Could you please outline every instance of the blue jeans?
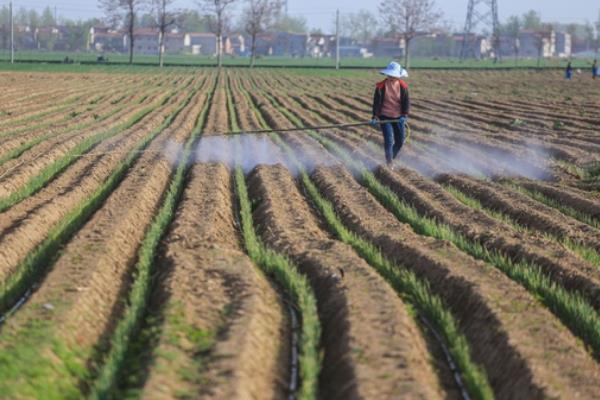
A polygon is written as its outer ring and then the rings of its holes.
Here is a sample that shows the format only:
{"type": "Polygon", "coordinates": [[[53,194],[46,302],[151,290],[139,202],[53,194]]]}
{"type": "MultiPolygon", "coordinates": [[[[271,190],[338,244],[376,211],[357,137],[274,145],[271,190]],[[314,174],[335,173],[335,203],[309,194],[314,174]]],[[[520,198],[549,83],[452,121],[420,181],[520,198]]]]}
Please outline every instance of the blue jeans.
{"type": "MultiPolygon", "coordinates": [[[[390,164],[400,151],[405,140],[405,125],[398,122],[394,122],[392,123],[385,123],[381,124],[381,128],[384,138],[384,145],[386,161],[390,164]]],[[[380,120],[389,120],[393,119],[398,120],[397,118],[389,118],[381,115],[380,120]]]]}

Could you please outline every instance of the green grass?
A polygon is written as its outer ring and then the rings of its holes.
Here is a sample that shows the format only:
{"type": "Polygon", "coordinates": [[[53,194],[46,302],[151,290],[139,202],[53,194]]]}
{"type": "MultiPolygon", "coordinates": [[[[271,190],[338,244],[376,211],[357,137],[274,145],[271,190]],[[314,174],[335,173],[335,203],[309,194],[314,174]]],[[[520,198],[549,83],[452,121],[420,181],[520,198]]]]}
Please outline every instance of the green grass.
{"type": "MultiPolygon", "coordinates": [[[[95,360],[99,358],[98,349],[83,349],[74,344],[67,344],[56,335],[49,320],[35,322],[27,325],[10,339],[6,337],[6,343],[10,342],[11,346],[4,349],[0,358],[0,382],[7,383],[3,394],[10,393],[9,397],[14,398],[24,397],[54,399],[71,398],[76,399],[81,397],[81,382],[89,382],[93,377],[93,372],[86,367],[86,360],[95,360]],[[57,360],[40,354],[38,350],[48,343],[57,360]],[[25,381],[14,384],[24,376],[30,377],[25,381]]],[[[100,188],[68,213],[49,233],[46,239],[18,265],[16,272],[7,279],[0,289],[0,302],[2,311],[8,310],[29,287],[41,277],[58,256],[61,248],[103,203],[125,177],[129,169],[141,155],[141,150],[145,149],[156,136],[172,123],[175,118],[192,98],[194,90],[186,100],[164,120],[163,124],[139,142],[136,146],[118,166],[100,188]]],[[[58,299],[53,312],[59,312],[62,303],[58,299]]]]}
{"type": "MultiPolygon", "coordinates": [[[[196,126],[187,142],[180,162],[172,178],[171,183],[160,208],[145,236],[138,253],[138,260],[135,267],[135,278],[128,296],[128,305],[111,338],[110,350],[105,359],[91,390],[90,399],[106,399],[114,393],[116,383],[120,372],[125,366],[126,355],[135,333],[139,331],[145,315],[151,292],[151,283],[155,268],[155,259],[160,241],[174,217],[177,204],[183,190],[187,165],[193,150],[193,146],[201,132],[212,97],[212,93],[206,100],[206,104],[196,122],[196,126]]],[[[168,120],[168,124],[162,127],[159,132],[163,130],[193,98],[194,93],[192,92],[174,114],[168,120]]]]}
{"type": "Polygon", "coordinates": [[[470,208],[483,212],[492,218],[509,225],[517,231],[522,232],[528,231],[528,229],[520,224],[509,216],[497,211],[484,207],[479,200],[469,196],[455,187],[450,185],[441,185],[444,189],[459,201],[470,208]]]}
{"type": "Polygon", "coordinates": [[[526,195],[535,200],[552,208],[554,208],[566,215],[580,221],[597,229],[600,229],[600,221],[593,217],[561,202],[545,196],[543,193],[525,188],[513,182],[508,181],[500,182],[500,183],[509,188],[518,192],[526,195]]]}
{"type": "MultiPolygon", "coordinates": [[[[531,233],[530,229],[520,224],[513,218],[501,212],[496,211],[484,206],[476,199],[469,196],[456,187],[449,185],[442,186],[458,200],[464,204],[472,208],[480,211],[495,219],[508,224],[516,230],[522,232],[531,233]]],[[[600,266],[600,254],[593,248],[582,244],[559,235],[542,231],[541,233],[549,240],[554,241],[563,245],[585,260],[596,266],[600,266]]]]}
{"type": "MultiPolygon", "coordinates": [[[[51,132],[46,134],[37,136],[33,139],[24,143],[20,146],[0,157],[0,166],[10,160],[17,158],[30,149],[49,138],[55,136],[56,133],[51,132]]],[[[77,124],[69,127],[69,129],[61,133],[66,133],[80,130],[103,121],[127,107],[124,104],[123,106],[113,108],[107,113],[90,122],[77,124]]]]}
{"type": "MultiPolygon", "coordinates": [[[[465,337],[459,331],[457,323],[440,298],[432,294],[428,285],[406,268],[394,265],[387,259],[383,255],[377,247],[348,230],[336,214],[333,205],[322,196],[304,169],[303,165],[296,159],[294,151],[284,142],[278,134],[274,133],[270,136],[286,153],[300,172],[301,181],[308,194],[327,223],[329,227],[341,241],[353,247],[390,285],[397,293],[416,309],[418,313],[428,319],[435,329],[440,332],[453,358],[461,372],[461,376],[469,393],[476,399],[493,399],[494,395],[484,371],[472,360],[468,343],[465,337]]],[[[255,112],[264,128],[268,128],[268,125],[259,111],[254,107],[255,112]]]]}
{"type": "MultiPolygon", "coordinates": [[[[4,60],[8,60],[9,54],[0,55],[0,69],[6,69],[15,68],[29,70],[33,68],[61,68],[65,70],[78,70],[84,67],[99,69],[127,67],[128,54],[114,53],[106,54],[110,62],[106,65],[95,64],[97,54],[93,52],[74,53],[70,52],[44,52],[20,51],[14,54],[17,64],[12,66],[4,60]],[[60,63],[67,55],[74,60],[75,64],[47,64],[50,63],[60,63]],[[79,63],[92,63],[88,67],[79,63]],[[19,61],[29,61],[29,63],[19,63],[19,61]]],[[[496,69],[537,68],[537,59],[520,59],[517,66],[512,58],[508,58],[497,63],[490,59],[482,60],[466,60],[462,62],[455,58],[421,58],[417,57],[410,60],[411,68],[478,69],[496,69]]],[[[257,58],[256,67],[278,67],[335,68],[335,58],[314,58],[310,57],[296,58],[281,56],[265,56],[257,58]]],[[[166,66],[197,66],[213,67],[217,65],[216,57],[204,56],[197,56],[186,54],[166,54],[164,60],[166,66]]],[[[341,68],[383,68],[390,62],[390,58],[342,58],[340,64],[341,68]]],[[[158,67],[158,55],[150,55],[134,54],[135,68],[146,66],[158,67]]],[[[249,57],[230,57],[226,56],[223,60],[223,66],[233,66],[244,67],[249,65],[249,57]]],[[[549,59],[541,62],[541,68],[562,68],[566,67],[567,60],[549,59]]],[[[591,64],[591,60],[583,59],[573,60],[573,67],[587,69],[591,64]]],[[[404,59],[399,59],[400,63],[404,63],[404,59]]]]}
{"type": "MultiPolygon", "coordinates": [[[[22,117],[22,118],[12,121],[5,121],[5,123],[0,124],[2,128],[6,125],[12,125],[12,126],[25,124],[30,122],[37,121],[51,114],[61,112],[73,106],[74,103],[80,100],[84,96],[80,95],[74,95],[69,98],[61,102],[61,103],[50,108],[45,108],[41,111],[32,115],[22,117]]],[[[11,136],[16,133],[20,132],[29,127],[25,127],[15,131],[7,130],[0,133],[0,137],[4,137],[11,136]]]]}
{"type": "Polygon", "coordinates": [[[240,217],[242,228],[242,234],[247,252],[250,258],[263,269],[268,276],[274,277],[276,282],[291,299],[301,318],[301,327],[299,351],[300,386],[297,395],[297,399],[316,399],[318,390],[318,379],[320,368],[319,344],[320,340],[320,323],[318,317],[316,301],[314,294],[306,278],[298,272],[295,266],[280,254],[265,247],[259,240],[254,229],[251,204],[248,194],[243,171],[241,167],[237,167],[235,173],[236,188],[240,209],[240,217]]]}

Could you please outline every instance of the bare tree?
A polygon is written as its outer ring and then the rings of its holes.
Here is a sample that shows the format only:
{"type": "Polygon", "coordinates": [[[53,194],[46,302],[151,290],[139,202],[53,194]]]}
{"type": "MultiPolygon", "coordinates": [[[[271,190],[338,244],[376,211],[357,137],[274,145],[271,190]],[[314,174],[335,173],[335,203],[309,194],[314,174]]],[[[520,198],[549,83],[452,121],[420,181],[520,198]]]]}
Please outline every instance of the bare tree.
{"type": "Polygon", "coordinates": [[[209,21],[210,28],[217,37],[217,51],[218,67],[222,68],[223,42],[223,34],[225,31],[230,18],[227,12],[227,8],[238,0],[200,0],[200,5],[205,11],[210,13],[212,17],[209,21]]]}
{"type": "Polygon", "coordinates": [[[600,12],[599,10],[598,18],[596,22],[595,23],[595,39],[593,43],[594,53],[594,57],[597,59],[600,48],[600,12]]]}
{"type": "Polygon", "coordinates": [[[244,28],[246,32],[251,38],[251,56],[250,67],[254,67],[256,58],[256,41],[257,35],[267,30],[273,19],[281,11],[282,5],[279,0],[247,0],[247,6],[244,11],[243,22],[244,28]]]}
{"type": "Polygon", "coordinates": [[[163,67],[164,56],[165,48],[165,38],[166,32],[169,26],[173,25],[176,21],[176,17],[175,13],[167,10],[168,6],[172,4],[174,0],[151,0],[151,5],[156,15],[156,19],[157,25],[159,32],[159,66],[163,67]]]}
{"type": "Polygon", "coordinates": [[[544,57],[544,50],[548,42],[549,44],[551,40],[552,30],[552,26],[547,24],[543,24],[540,30],[534,34],[534,42],[538,52],[537,65],[538,69],[540,67],[542,58],[544,57]]]}
{"type": "Polygon", "coordinates": [[[430,29],[442,18],[442,13],[435,9],[435,0],[385,0],[380,3],[379,8],[382,20],[386,24],[389,31],[400,36],[404,41],[405,46],[404,59],[405,68],[409,68],[409,49],[411,40],[421,31],[425,31],[430,29]]]}
{"type": "Polygon", "coordinates": [[[129,63],[133,64],[134,40],[134,31],[136,15],[142,3],[142,0],[99,0],[101,8],[104,10],[108,17],[113,23],[125,20],[123,25],[125,26],[128,34],[129,42],[129,63]]]}
{"type": "Polygon", "coordinates": [[[513,51],[515,59],[515,66],[518,62],[520,49],[520,33],[522,26],[521,19],[517,16],[512,15],[508,20],[505,26],[504,25],[505,34],[511,39],[512,43],[513,51]]]}
{"type": "Polygon", "coordinates": [[[341,18],[341,35],[346,36],[358,41],[363,44],[366,44],[374,37],[377,24],[377,19],[375,15],[368,10],[362,9],[355,13],[351,13],[343,14],[341,18]]]}

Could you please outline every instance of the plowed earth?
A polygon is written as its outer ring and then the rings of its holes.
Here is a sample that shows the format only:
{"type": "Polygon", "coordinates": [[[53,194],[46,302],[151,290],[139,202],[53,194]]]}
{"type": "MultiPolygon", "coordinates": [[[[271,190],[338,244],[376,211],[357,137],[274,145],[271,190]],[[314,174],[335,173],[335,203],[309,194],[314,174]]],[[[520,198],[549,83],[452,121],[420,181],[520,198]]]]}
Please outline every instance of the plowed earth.
{"type": "Polygon", "coordinates": [[[600,332],[583,335],[579,329],[600,329],[600,208],[598,173],[600,158],[598,83],[583,75],[568,83],[556,72],[411,72],[411,133],[392,169],[383,164],[382,134],[368,126],[282,133],[283,128],[370,120],[373,86],[381,77],[371,72],[314,74],[304,71],[194,70],[169,72],[109,73],[0,72],[0,130],[0,388],[1,399],[126,398],[295,399],[305,365],[298,362],[303,322],[289,286],[263,270],[241,229],[236,167],[241,167],[250,198],[253,226],[262,247],[287,259],[315,295],[320,333],[314,353],[319,370],[316,397],[324,399],[469,398],[600,399],[600,332]],[[428,325],[411,297],[400,295],[370,259],[336,234],[306,186],[308,179],[345,228],[378,251],[386,261],[415,275],[440,302],[439,307],[450,314],[467,347],[448,350],[448,339],[428,325]],[[550,282],[547,290],[577,298],[560,312],[512,275],[467,253],[469,244],[535,270],[550,282]],[[453,357],[458,354],[483,372],[483,381],[471,381],[453,357]],[[379,191],[413,212],[413,224],[403,223],[379,191]],[[462,247],[434,237],[435,226],[442,226],[467,242],[462,247]],[[148,254],[152,268],[144,298],[135,295],[148,254]],[[268,129],[272,134],[227,136],[227,132],[268,129]],[[131,326],[123,330],[137,301],[142,304],[131,326]],[[382,189],[366,185],[367,173],[382,189]],[[490,396],[472,386],[491,387],[490,396]]]}

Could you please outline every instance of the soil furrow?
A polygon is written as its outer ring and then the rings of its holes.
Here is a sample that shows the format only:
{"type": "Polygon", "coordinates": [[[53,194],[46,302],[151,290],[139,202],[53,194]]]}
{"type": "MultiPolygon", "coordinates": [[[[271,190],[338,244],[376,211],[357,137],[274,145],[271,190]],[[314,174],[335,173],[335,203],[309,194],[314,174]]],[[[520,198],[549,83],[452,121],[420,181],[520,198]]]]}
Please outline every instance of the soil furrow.
{"type": "Polygon", "coordinates": [[[424,179],[415,172],[405,169],[394,172],[381,168],[376,171],[377,177],[400,197],[413,206],[422,214],[448,225],[474,242],[480,243],[489,250],[500,251],[516,261],[522,260],[541,266],[548,276],[568,289],[583,292],[596,308],[600,307],[600,271],[594,266],[582,260],[557,243],[538,235],[521,233],[511,227],[461,203],[435,183],[424,179]]]}
{"type": "Polygon", "coordinates": [[[480,201],[484,206],[508,215],[520,224],[543,234],[548,233],[586,245],[600,250],[600,231],[567,216],[552,208],[540,203],[521,193],[490,182],[479,181],[468,177],[443,174],[435,178],[439,182],[454,186],[480,201]]]}
{"type": "Polygon", "coordinates": [[[90,196],[124,158],[129,150],[150,131],[160,125],[166,117],[176,109],[177,105],[184,97],[185,93],[181,93],[169,103],[132,128],[99,144],[96,149],[98,156],[82,158],[71,165],[68,169],[35,195],[26,199],[0,215],[0,228],[3,233],[0,237],[0,281],[5,281],[20,261],[34,248],[44,240],[49,230],[66,215],[68,211],[86,197],[90,196]],[[109,152],[115,148],[120,148],[119,152],[109,152]]]}
{"type": "MultiPolygon", "coordinates": [[[[106,349],[108,335],[113,329],[124,304],[119,299],[126,293],[131,272],[130,268],[134,264],[138,248],[167,188],[173,166],[169,154],[163,154],[159,151],[165,148],[168,141],[183,142],[193,129],[198,114],[203,107],[204,93],[196,96],[198,102],[183,110],[168,129],[164,130],[149,146],[150,152],[143,154],[124,180],[92,218],[74,237],[64,249],[38,291],[32,297],[25,307],[7,320],[0,343],[6,352],[14,351],[16,356],[23,351],[18,340],[33,328],[35,320],[43,320],[47,326],[46,339],[27,346],[36,349],[38,369],[52,367],[44,373],[56,372],[61,383],[54,389],[76,390],[82,377],[67,372],[77,364],[80,368],[91,367],[98,357],[95,349],[106,349]],[[63,345],[62,352],[56,353],[56,342],[63,345]],[[136,207],[123,207],[122,204],[136,204],[136,207]]],[[[25,393],[40,382],[32,381],[11,389],[17,393],[25,393]]],[[[13,386],[10,379],[2,379],[4,384],[13,386]]],[[[41,379],[48,379],[53,377],[45,376],[41,379]]]]}
{"type": "Polygon", "coordinates": [[[163,254],[158,262],[159,278],[153,306],[161,313],[163,324],[148,377],[142,389],[142,398],[173,398],[184,392],[191,397],[229,399],[284,398],[287,393],[289,354],[289,324],[286,307],[277,292],[242,251],[235,225],[231,172],[222,164],[198,164],[193,167],[175,220],[165,241],[163,254]],[[203,336],[206,343],[193,342],[191,335],[203,336]]]}
{"type": "Polygon", "coordinates": [[[498,398],[570,397],[574,395],[581,398],[596,396],[599,389],[590,383],[599,375],[600,369],[592,358],[571,334],[562,326],[558,320],[524,289],[497,270],[485,268],[483,264],[463,254],[453,246],[438,240],[417,235],[409,226],[399,222],[364,189],[355,180],[348,172],[339,168],[318,168],[313,175],[322,192],[334,204],[338,213],[352,229],[370,240],[392,259],[408,267],[430,282],[433,290],[441,295],[461,322],[461,326],[469,339],[475,360],[486,366],[488,376],[498,398]],[[564,366],[569,363],[582,374],[563,375],[564,366]],[[579,369],[585,364],[586,372],[579,369]]]}
{"type": "Polygon", "coordinates": [[[400,390],[415,397],[432,398],[440,396],[440,387],[432,370],[424,341],[401,300],[373,270],[347,246],[332,240],[320,229],[319,224],[302,198],[289,171],[281,166],[260,166],[249,177],[251,197],[257,202],[254,215],[264,242],[278,251],[288,254],[309,278],[317,296],[320,317],[323,328],[324,359],[321,380],[321,395],[325,398],[346,398],[356,396],[370,398],[386,398],[400,390]]]}

